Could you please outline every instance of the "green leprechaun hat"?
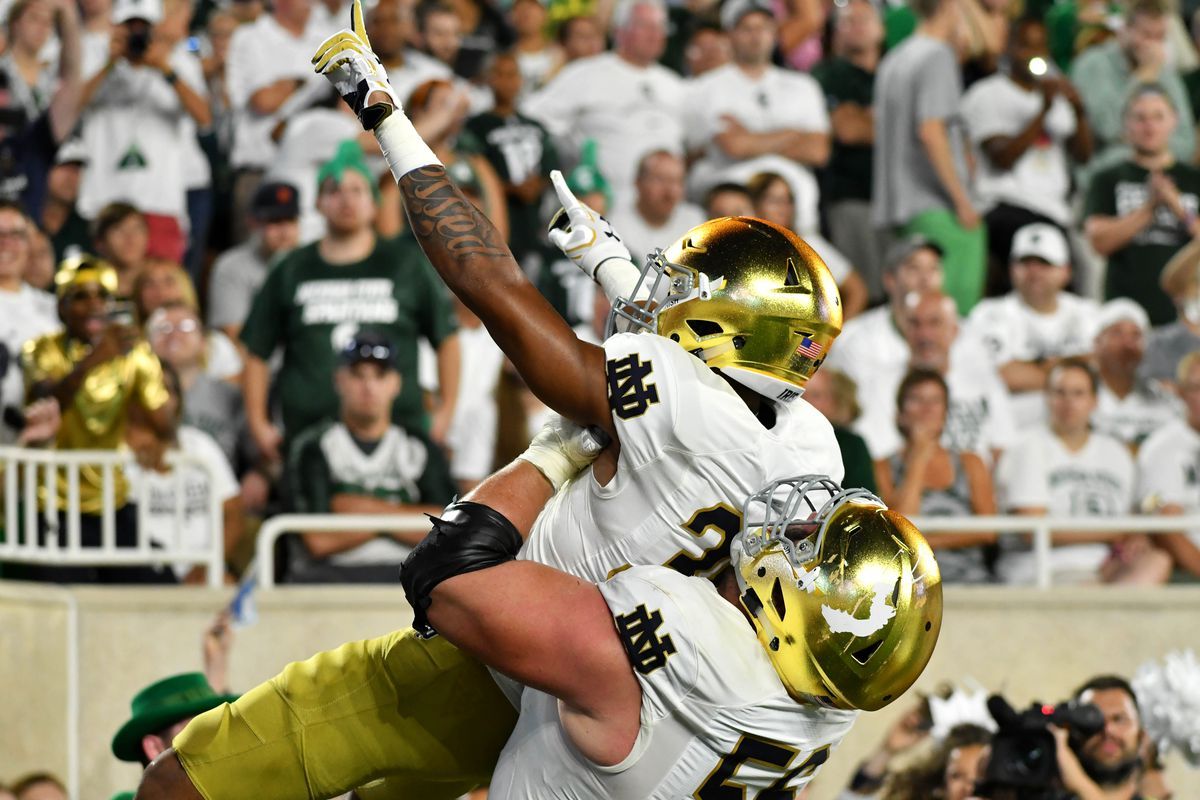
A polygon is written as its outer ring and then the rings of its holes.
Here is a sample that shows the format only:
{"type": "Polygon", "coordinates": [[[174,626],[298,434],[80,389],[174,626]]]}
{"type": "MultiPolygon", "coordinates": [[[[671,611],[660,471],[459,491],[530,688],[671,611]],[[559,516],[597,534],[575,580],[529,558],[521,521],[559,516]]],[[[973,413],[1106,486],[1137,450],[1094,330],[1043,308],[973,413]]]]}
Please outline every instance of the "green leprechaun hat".
{"type": "Polygon", "coordinates": [[[215,692],[202,673],[192,672],[173,676],[159,681],[145,688],[134,697],[131,703],[132,716],[118,731],[112,741],[112,753],[122,761],[140,762],[142,757],[141,741],[144,736],[163,730],[181,720],[195,716],[223,704],[237,699],[237,695],[222,695],[215,692]]]}

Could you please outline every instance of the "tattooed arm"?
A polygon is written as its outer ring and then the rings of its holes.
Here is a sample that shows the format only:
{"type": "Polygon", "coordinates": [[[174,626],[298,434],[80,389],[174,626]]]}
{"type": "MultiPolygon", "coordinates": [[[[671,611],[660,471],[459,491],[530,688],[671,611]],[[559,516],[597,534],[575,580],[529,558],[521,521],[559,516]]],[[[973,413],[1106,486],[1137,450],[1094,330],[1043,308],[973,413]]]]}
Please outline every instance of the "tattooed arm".
{"type": "Polygon", "coordinates": [[[424,166],[404,174],[398,182],[413,232],[433,266],[452,291],[479,317],[500,348],[504,351],[535,395],[557,412],[581,425],[596,425],[615,435],[607,400],[607,388],[603,350],[580,340],[525,276],[491,222],[452,184],[442,166],[424,166]]]}

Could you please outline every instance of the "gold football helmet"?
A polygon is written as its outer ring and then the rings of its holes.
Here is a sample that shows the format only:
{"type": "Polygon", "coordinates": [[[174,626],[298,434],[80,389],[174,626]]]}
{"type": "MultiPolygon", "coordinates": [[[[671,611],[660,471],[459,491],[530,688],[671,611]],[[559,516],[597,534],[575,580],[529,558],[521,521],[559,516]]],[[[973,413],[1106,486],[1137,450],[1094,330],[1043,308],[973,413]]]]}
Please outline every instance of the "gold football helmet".
{"type": "Polygon", "coordinates": [[[938,567],[927,541],[907,519],[886,507],[877,497],[863,490],[843,491],[827,477],[810,475],[773,482],[748,500],[743,510],[743,530],[731,541],[731,558],[743,606],[751,616],[760,641],[790,695],[798,701],[845,709],[878,710],[902,695],[923,671],[934,650],[942,620],[942,586],[938,567]]]}
{"type": "Polygon", "coordinates": [[[802,239],[786,229],[756,218],[730,217],[711,220],[692,229],[668,249],[651,252],[632,295],[616,300],[609,331],[648,330],[669,338],[726,375],[768,398],[787,401],[799,396],[806,381],[820,365],[842,326],[842,310],[837,285],[822,259],[802,239]]]}

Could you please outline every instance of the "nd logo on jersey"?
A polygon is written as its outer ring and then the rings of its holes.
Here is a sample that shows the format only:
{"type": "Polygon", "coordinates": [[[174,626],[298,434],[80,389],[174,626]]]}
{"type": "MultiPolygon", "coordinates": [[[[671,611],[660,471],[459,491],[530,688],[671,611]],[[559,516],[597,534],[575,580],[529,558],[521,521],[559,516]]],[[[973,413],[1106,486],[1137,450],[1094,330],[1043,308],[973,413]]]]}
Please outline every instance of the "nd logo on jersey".
{"type": "Polygon", "coordinates": [[[676,649],[670,635],[658,636],[657,632],[662,623],[661,611],[648,612],[644,603],[628,614],[615,616],[615,622],[619,635],[634,667],[640,674],[647,675],[664,666],[669,656],[675,653],[676,649]]]}
{"type": "Polygon", "coordinates": [[[645,413],[650,405],[660,402],[656,384],[646,382],[652,371],[651,361],[642,362],[636,353],[622,358],[607,361],[607,375],[609,402],[614,414],[623,419],[632,419],[645,413]]]}

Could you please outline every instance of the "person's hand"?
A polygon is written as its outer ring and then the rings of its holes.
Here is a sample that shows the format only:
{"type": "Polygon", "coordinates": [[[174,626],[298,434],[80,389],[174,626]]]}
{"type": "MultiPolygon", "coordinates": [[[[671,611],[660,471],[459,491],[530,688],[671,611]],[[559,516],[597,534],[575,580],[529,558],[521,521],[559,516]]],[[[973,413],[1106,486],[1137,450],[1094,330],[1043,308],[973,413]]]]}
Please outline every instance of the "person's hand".
{"type": "Polygon", "coordinates": [[[371,49],[363,17],[361,0],[353,0],[351,8],[351,27],[342,30],[325,40],[311,59],[315,70],[326,77],[354,112],[365,130],[373,130],[395,110],[399,111],[403,106],[391,86],[381,61],[371,49]]]}
{"type": "Polygon", "coordinates": [[[97,337],[93,344],[93,348],[88,358],[95,364],[103,363],[128,354],[138,342],[139,336],[138,330],[135,326],[116,323],[110,323],[97,337]]]}
{"type": "Polygon", "coordinates": [[[1082,108],[1083,102],[1081,97],[1076,87],[1066,76],[1053,79],[1056,83],[1058,93],[1072,105],[1076,109],[1082,108]]]}
{"type": "Polygon", "coordinates": [[[269,421],[257,423],[248,423],[248,427],[262,458],[269,464],[276,464],[282,461],[281,451],[283,436],[279,429],[269,421]]]}
{"type": "Polygon", "coordinates": [[[734,116],[726,114],[720,117],[720,129],[715,138],[720,147],[733,159],[742,159],[749,155],[745,146],[750,136],[749,130],[734,116]]]}
{"type": "Polygon", "coordinates": [[[24,447],[47,442],[55,438],[61,424],[61,412],[57,400],[53,398],[45,398],[36,401],[24,408],[25,425],[18,436],[16,444],[20,447],[24,447]]]}
{"type": "Polygon", "coordinates": [[[551,219],[548,236],[551,242],[591,278],[595,279],[597,270],[605,261],[615,258],[633,262],[630,253],[607,219],[576,198],[568,187],[565,179],[560,171],[551,171],[551,181],[562,207],[551,219]]]}
{"type": "Polygon", "coordinates": [[[556,491],[566,482],[591,463],[609,443],[609,437],[601,430],[594,428],[583,428],[552,412],[542,428],[534,437],[528,448],[517,458],[528,462],[538,469],[556,491]]]}
{"type": "Polygon", "coordinates": [[[883,743],[883,748],[891,757],[909,750],[929,736],[929,728],[924,726],[925,714],[922,707],[918,706],[910,710],[889,728],[883,743]]]}
{"type": "Polygon", "coordinates": [[[1055,98],[1061,91],[1061,84],[1056,78],[1045,78],[1040,81],[1039,86],[1043,99],[1044,107],[1048,108],[1052,105],[1055,98]]]}
{"type": "Polygon", "coordinates": [[[909,445],[909,452],[914,456],[925,458],[932,456],[939,446],[941,433],[935,426],[927,424],[913,423],[908,426],[907,437],[909,445]]]}
{"type": "Polygon", "coordinates": [[[240,494],[243,509],[249,512],[264,509],[269,501],[270,493],[270,482],[267,477],[260,472],[252,469],[246,472],[241,481],[240,494]]]}
{"type": "Polygon", "coordinates": [[[228,672],[229,655],[233,644],[234,634],[231,624],[231,613],[227,608],[220,611],[205,631],[202,642],[202,649],[205,675],[210,685],[219,693],[229,691],[228,672]]]}
{"type": "Polygon", "coordinates": [[[981,223],[981,217],[979,213],[969,201],[964,199],[955,203],[954,212],[960,226],[967,230],[973,230],[981,223]]]}
{"type": "Polygon", "coordinates": [[[453,419],[453,408],[443,401],[437,407],[431,416],[430,437],[434,443],[445,449],[448,435],[453,419]]]}
{"type": "Polygon", "coordinates": [[[1179,191],[1171,178],[1160,171],[1151,172],[1149,183],[1152,197],[1154,197],[1158,204],[1163,205],[1180,219],[1185,219],[1188,215],[1179,191]]]}
{"type": "Polygon", "coordinates": [[[1165,63],[1166,55],[1165,45],[1162,41],[1144,41],[1134,49],[1133,58],[1136,64],[1135,73],[1138,77],[1144,80],[1153,80],[1158,77],[1165,63]]]}
{"type": "Polygon", "coordinates": [[[1059,773],[1064,786],[1067,790],[1079,796],[1080,800],[1087,800],[1091,798],[1100,796],[1098,787],[1087,775],[1075,753],[1069,745],[1069,734],[1067,729],[1054,725],[1048,727],[1055,741],[1059,773]]]}
{"type": "Polygon", "coordinates": [[[112,64],[117,62],[126,58],[129,34],[128,29],[122,25],[115,25],[111,31],[109,45],[109,63],[112,64]]]}
{"type": "Polygon", "coordinates": [[[155,69],[165,74],[170,71],[169,61],[171,53],[171,46],[162,36],[154,31],[149,45],[140,61],[142,65],[155,69]]]}

